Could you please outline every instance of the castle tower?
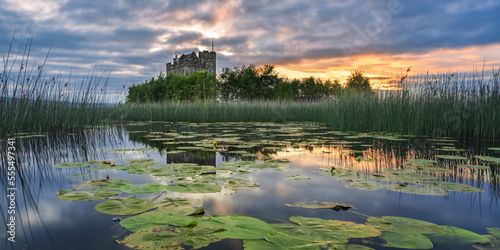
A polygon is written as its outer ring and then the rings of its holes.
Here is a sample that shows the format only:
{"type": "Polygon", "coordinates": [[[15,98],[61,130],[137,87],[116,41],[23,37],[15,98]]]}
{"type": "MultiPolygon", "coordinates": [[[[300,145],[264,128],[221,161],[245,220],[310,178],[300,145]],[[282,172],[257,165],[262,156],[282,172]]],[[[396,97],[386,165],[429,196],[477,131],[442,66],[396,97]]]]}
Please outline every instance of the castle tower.
{"type": "Polygon", "coordinates": [[[183,54],[178,58],[176,54],[172,62],[166,63],[166,74],[176,74],[188,76],[195,72],[204,70],[212,74],[216,74],[216,53],[214,50],[214,44],[212,38],[212,51],[199,51],[197,56],[194,51],[190,54],[183,54]]]}

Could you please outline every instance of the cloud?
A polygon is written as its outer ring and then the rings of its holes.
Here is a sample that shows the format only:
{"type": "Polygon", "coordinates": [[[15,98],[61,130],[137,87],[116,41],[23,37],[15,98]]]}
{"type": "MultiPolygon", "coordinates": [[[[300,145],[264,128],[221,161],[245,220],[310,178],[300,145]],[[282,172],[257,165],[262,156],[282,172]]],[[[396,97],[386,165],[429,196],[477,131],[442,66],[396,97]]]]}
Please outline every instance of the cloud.
{"type": "MultiPolygon", "coordinates": [[[[0,12],[0,30],[4,36],[1,40],[3,52],[7,50],[11,35],[16,29],[16,43],[20,49],[26,39],[33,36],[32,57],[42,58],[52,46],[48,68],[55,67],[51,72],[63,72],[73,68],[73,74],[83,74],[85,70],[98,66],[118,74],[113,79],[115,86],[134,80],[146,79],[158,74],[175,54],[188,53],[202,46],[209,48],[213,37],[218,55],[218,73],[224,67],[230,67],[253,64],[275,64],[285,72],[298,72],[328,76],[337,72],[349,72],[340,68],[362,67],[377,72],[388,72],[381,67],[393,68],[389,60],[399,61],[403,58],[421,60],[441,49],[458,50],[470,47],[492,49],[491,45],[500,44],[500,20],[496,17],[500,9],[500,2],[491,0],[484,1],[479,4],[464,0],[454,1],[407,1],[391,0],[366,2],[360,0],[340,2],[323,0],[310,2],[295,0],[280,1],[258,0],[254,1],[232,0],[170,0],[134,1],[116,0],[104,1],[74,0],[29,0],[19,4],[12,0],[4,0],[0,12]],[[365,58],[378,58],[384,62],[370,62],[365,58]]],[[[441,56],[442,64],[431,61],[437,67],[468,63],[467,59],[450,57],[449,61],[441,56]]]]}

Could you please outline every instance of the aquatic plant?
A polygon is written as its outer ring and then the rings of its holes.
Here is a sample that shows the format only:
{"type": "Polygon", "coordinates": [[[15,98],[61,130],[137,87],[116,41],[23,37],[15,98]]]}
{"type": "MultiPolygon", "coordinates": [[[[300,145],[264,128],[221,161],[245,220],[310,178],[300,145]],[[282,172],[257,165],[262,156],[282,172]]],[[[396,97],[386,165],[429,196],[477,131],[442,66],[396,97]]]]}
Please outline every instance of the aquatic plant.
{"type": "Polygon", "coordinates": [[[98,75],[96,71],[83,78],[80,83],[72,80],[70,75],[67,79],[59,75],[49,76],[44,72],[50,51],[40,64],[30,58],[31,46],[31,40],[28,41],[24,49],[17,52],[13,50],[13,39],[3,61],[3,71],[0,71],[0,137],[15,136],[19,133],[35,132],[37,133],[64,130],[72,131],[90,126],[94,126],[102,124],[113,110],[112,106],[106,105],[105,98],[106,94],[107,78],[105,74],[98,75]]]}
{"type": "Polygon", "coordinates": [[[263,101],[220,102],[215,100],[203,102],[192,102],[172,101],[161,103],[137,104],[128,104],[123,107],[123,113],[117,114],[114,119],[122,118],[127,121],[224,122],[316,122],[336,130],[347,131],[376,132],[389,132],[405,135],[417,135],[455,137],[468,137],[496,139],[500,138],[500,130],[496,124],[500,124],[500,96],[498,92],[500,86],[498,74],[494,74],[489,80],[473,76],[466,78],[450,78],[446,75],[434,76],[435,80],[431,83],[424,76],[418,83],[412,83],[411,88],[377,94],[354,92],[317,102],[263,101]]]}

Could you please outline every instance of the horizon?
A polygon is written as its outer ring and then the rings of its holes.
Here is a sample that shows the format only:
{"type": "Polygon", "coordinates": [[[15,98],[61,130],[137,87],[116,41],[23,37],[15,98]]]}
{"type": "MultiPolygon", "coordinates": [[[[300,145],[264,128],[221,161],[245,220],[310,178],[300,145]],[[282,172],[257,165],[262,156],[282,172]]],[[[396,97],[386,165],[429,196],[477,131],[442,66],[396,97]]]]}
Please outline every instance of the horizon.
{"type": "Polygon", "coordinates": [[[213,38],[217,55],[217,74],[221,74],[222,68],[230,68],[253,64],[257,67],[272,63],[281,76],[302,79],[312,76],[323,80],[336,79],[343,83],[353,70],[361,70],[372,79],[373,84],[385,85],[411,67],[411,75],[439,72],[459,72],[465,74],[473,73],[474,67],[497,68],[500,63],[500,33],[496,30],[500,25],[500,21],[495,17],[500,9],[500,3],[493,1],[478,2],[468,1],[419,1],[407,2],[396,0],[377,1],[333,2],[320,1],[308,4],[292,1],[282,3],[203,0],[194,2],[178,1],[154,1],[146,3],[126,3],[122,1],[95,3],[88,1],[60,0],[26,1],[3,0],[3,7],[0,11],[0,31],[4,34],[1,51],[6,55],[13,36],[13,55],[25,48],[27,40],[32,39],[30,62],[34,67],[51,51],[44,71],[48,76],[59,75],[64,78],[82,78],[96,72],[109,72],[109,90],[116,90],[143,82],[165,71],[165,66],[174,56],[210,48],[213,38]]]}

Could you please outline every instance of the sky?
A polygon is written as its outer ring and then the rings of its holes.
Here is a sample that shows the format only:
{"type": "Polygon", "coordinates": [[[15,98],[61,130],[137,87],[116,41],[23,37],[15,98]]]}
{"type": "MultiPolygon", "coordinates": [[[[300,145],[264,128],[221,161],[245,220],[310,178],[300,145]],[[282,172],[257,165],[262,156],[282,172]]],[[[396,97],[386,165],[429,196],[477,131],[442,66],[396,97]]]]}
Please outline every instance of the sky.
{"type": "Polygon", "coordinates": [[[497,16],[500,11],[500,1],[488,0],[480,1],[464,0],[444,1],[420,0],[380,0],[364,1],[286,0],[280,1],[258,0],[247,1],[239,0],[112,0],[100,1],[78,0],[0,0],[0,47],[5,57],[14,36],[11,55],[23,50],[28,39],[32,39],[30,61],[33,67],[42,63],[46,55],[50,51],[44,70],[47,75],[70,75],[75,79],[94,73],[110,77],[108,87],[118,89],[142,82],[165,71],[165,65],[176,55],[210,48],[213,38],[217,55],[217,72],[221,74],[222,68],[253,64],[257,65],[274,64],[281,75],[291,78],[302,78],[313,76],[325,79],[337,79],[344,81],[353,70],[363,70],[373,81],[381,84],[412,67],[412,75],[427,72],[468,72],[484,66],[489,70],[500,65],[500,20],[497,16]]]}

